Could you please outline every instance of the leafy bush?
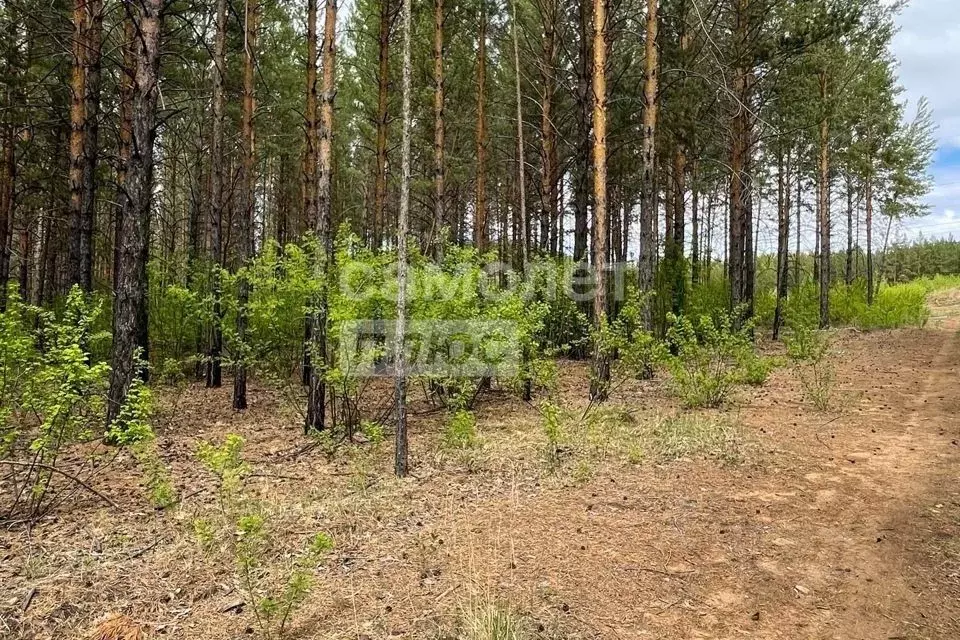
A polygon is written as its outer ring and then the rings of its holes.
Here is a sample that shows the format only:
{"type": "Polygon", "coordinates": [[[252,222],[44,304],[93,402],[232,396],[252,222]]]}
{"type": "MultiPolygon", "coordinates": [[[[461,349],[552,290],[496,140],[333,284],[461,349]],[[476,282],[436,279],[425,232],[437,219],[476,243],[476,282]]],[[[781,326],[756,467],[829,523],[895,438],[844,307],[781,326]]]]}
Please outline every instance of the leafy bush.
{"type": "Polygon", "coordinates": [[[677,317],[670,314],[669,318],[668,340],[675,355],[669,358],[668,365],[672,378],[673,389],[686,407],[716,407],[724,402],[733,386],[744,380],[740,365],[747,357],[744,352],[752,353],[753,349],[749,334],[751,328],[748,324],[740,329],[734,329],[732,315],[720,314],[716,319],[708,316],[701,316],[694,321],[686,317],[677,317]]]}
{"type": "Polygon", "coordinates": [[[615,366],[628,376],[638,379],[649,379],[653,377],[655,367],[667,359],[668,352],[665,344],[644,328],[643,315],[644,305],[649,304],[649,295],[639,294],[631,290],[628,294],[619,314],[612,324],[611,336],[613,341],[612,349],[618,356],[615,366]]]}
{"type": "Polygon", "coordinates": [[[215,555],[223,554],[231,559],[246,601],[252,604],[254,619],[263,638],[282,638],[291,616],[311,592],[314,568],[333,548],[333,542],[329,535],[321,532],[311,536],[301,548],[294,550],[280,548],[276,537],[272,535],[270,514],[265,505],[247,496],[243,488],[244,479],[251,473],[251,467],[243,458],[244,438],[230,433],[220,445],[202,441],[197,451],[198,458],[217,479],[218,509],[211,517],[194,519],[193,524],[194,533],[205,552],[215,555]]]}
{"type": "MultiPolygon", "coordinates": [[[[7,309],[0,317],[0,461],[13,469],[8,476],[9,502],[4,509],[7,518],[17,514],[28,520],[37,518],[72,495],[63,483],[71,480],[73,489],[89,489],[82,479],[94,472],[90,460],[96,451],[69,457],[69,469],[60,466],[64,452],[75,445],[96,440],[102,433],[110,369],[108,365],[91,357],[90,350],[108,337],[95,330],[103,306],[97,301],[89,299],[75,286],[68,295],[60,312],[40,309],[24,304],[14,289],[10,290],[7,309]]],[[[130,445],[153,437],[147,419],[149,412],[149,392],[138,382],[120,411],[123,421],[116,423],[117,444],[130,445]]]]}
{"type": "Polygon", "coordinates": [[[476,422],[475,416],[471,412],[462,409],[454,412],[449,418],[443,430],[442,437],[442,443],[445,448],[452,449],[468,449],[474,447],[477,439],[476,422]]]}
{"type": "Polygon", "coordinates": [[[561,407],[553,401],[545,400],[538,405],[542,422],[542,429],[546,438],[546,444],[544,450],[544,456],[550,468],[554,469],[559,466],[566,448],[567,435],[564,426],[564,416],[561,407]]]}
{"type": "Polygon", "coordinates": [[[777,358],[761,356],[753,349],[745,348],[740,351],[737,358],[737,362],[739,373],[737,380],[740,383],[755,386],[762,386],[767,380],[770,374],[781,362],[777,358]]]}
{"type": "Polygon", "coordinates": [[[830,407],[834,393],[835,381],[835,370],[829,359],[830,344],[824,333],[812,329],[809,325],[799,324],[790,327],[790,333],[786,338],[787,353],[801,386],[804,398],[811,402],[818,410],[825,411],[830,407]]]}

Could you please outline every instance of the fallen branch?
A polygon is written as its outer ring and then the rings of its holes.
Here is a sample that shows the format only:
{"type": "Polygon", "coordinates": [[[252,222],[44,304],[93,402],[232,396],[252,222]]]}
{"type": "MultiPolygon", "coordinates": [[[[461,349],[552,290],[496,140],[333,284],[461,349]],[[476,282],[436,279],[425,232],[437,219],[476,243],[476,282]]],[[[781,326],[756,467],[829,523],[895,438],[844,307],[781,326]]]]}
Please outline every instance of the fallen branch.
{"type": "Polygon", "coordinates": [[[36,462],[27,462],[8,460],[0,460],[0,464],[5,464],[11,466],[31,468],[40,468],[63,476],[73,481],[78,485],[101,499],[115,509],[119,507],[109,498],[90,486],[74,475],[54,466],[36,462]]]}

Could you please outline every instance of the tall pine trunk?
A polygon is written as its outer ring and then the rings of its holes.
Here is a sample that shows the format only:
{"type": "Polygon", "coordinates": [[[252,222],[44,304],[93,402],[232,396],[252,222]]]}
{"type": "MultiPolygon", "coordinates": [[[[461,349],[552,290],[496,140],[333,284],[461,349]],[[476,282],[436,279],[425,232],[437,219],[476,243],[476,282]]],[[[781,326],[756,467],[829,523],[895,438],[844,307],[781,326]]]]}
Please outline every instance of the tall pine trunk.
{"type": "Polygon", "coordinates": [[[485,0],[481,0],[477,58],[477,108],[476,141],[477,164],[476,179],[476,191],[474,217],[474,244],[481,253],[486,249],[488,235],[486,216],[486,156],[487,142],[486,119],[486,56],[487,18],[485,0]]]}
{"type": "Polygon", "coordinates": [[[212,311],[206,381],[207,388],[219,388],[222,384],[222,351],[223,345],[222,328],[223,318],[222,295],[222,273],[224,257],[223,234],[226,182],[224,163],[223,129],[224,125],[224,87],[226,72],[225,46],[227,23],[227,0],[217,0],[216,25],[213,60],[214,65],[213,74],[211,154],[212,169],[211,184],[211,234],[210,249],[212,266],[211,283],[212,311]]]}
{"type": "Polygon", "coordinates": [[[374,198],[373,232],[372,241],[374,248],[381,249],[386,233],[387,225],[386,218],[387,176],[387,155],[389,115],[388,110],[389,86],[389,64],[391,25],[392,20],[390,0],[380,0],[380,7],[378,41],[378,70],[377,74],[378,90],[376,121],[376,164],[374,198]]]}
{"type": "Polygon", "coordinates": [[[69,202],[70,238],[69,253],[70,281],[88,292],[92,290],[93,251],[93,231],[95,212],[95,174],[97,157],[101,51],[103,7],[102,0],[75,0],[73,12],[72,61],[69,159],[69,174],[70,198],[69,202]]]}
{"type": "Polygon", "coordinates": [[[556,31],[557,9],[556,0],[545,0],[543,19],[544,23],[543,54],[542,66],[543,92],[541,115],[542,166],[541,183],[541,246],[552,254],[557,255],[556,218],[558,214],[557,157],[555,129],[553,119],[553,108],[555,87],[556,31]]]}
{"type": "Polygon", "coordinates": [[[698,284],[700,279],[700,268],[701,252],[700,248],[701,240],[701,224],[699,206],[699,162],[695,157],[692,162],[691,175],[691,282],[694,286],[698,284]]]}
{"type": "Polygon", "coordinates": [[[443,0],[435,0],[434,5],[434,122],[434,211],[433,228],[431,236],[435,259],[441,261],[443,247],[447,240],[444,230],[445,216],[445,120],[444,69],[443,59],[444,51],[444,23],[445,17],[443,0]]]}
{"type": "MultiPolygon", "coordinates": [[[[819,286],[819,328],[827,328],[830,322],[829,313],[830,313],[829,298],[831,275],[831,266],[830,261],[831,255],[830,240],[831,230],[829,192],[830,168],[829,145],[829,122],[826,115],[822,115],[819,125],[818,184],[819,257],[819,266],[818,278],[819,286]]],[[[819,74],[820,97],[825,109],[828,92],[828,80],[827,75],[825,71],[819,74]]]]}
{"type": "Polygon", "coordinates": [[[112,364],[107,412],[107,425],[111,424],[118,415],[125,401],[137,370],[136,351],[138,327],[142,330],[146,304],[147,284],[144,277],[149,238],[149,227],[154,167],[154,148],[160,54],[159,50],[162,21],[163,0],[142,0],[125,4],[126,19],[132,21],[137,36],[133,41],[134,68],[123,70],[132,77],[131,148],[125,169],[123,209],[120,229],[113,318],[112,364]]]}
{"type": "MultiPolygon", "coordinates": [[[[306,57],[305,151],[303,161],[303,214],[306,227],[316,229],[318,212],[318,180],[317,176],[318,162],[319,126],[317,100],[317,0],[308,0],[306,57]]],[[[301,381],[304,386],[309,386],[311,378],[311,367],[310,348],[312,332],[311,315],[307,313],[304,319],[304,341],[301,372],[301,381]]]]}
{"type": "Polygon", "coordinates": [[[594,209],[592,237],[593,241],[594,295],[593,307],[594,323],[594,359],[590,394],[592,400],[602,401],[606,399],[609,392],[610,368],[609,357],[602,339],[602,332],[605,328],[607,316],[606,280],[607,232],[607,152],[606,129],[607,125],[606,44],[606,0],[593,0],[593,23],[594,27],[593,50],[593,162],[594,209]]]}
{"type": "MultiPolygon", "coordinates": [[[[519,28],[517,16],[516,0],[511,0],[512,18],[511,22],[514,59],[516,111],[517,129],[517,180],[519,192],[518,204],[520,215],[519,223],[520,237],[520,266],[522,275],[526,275],[529,259],[530,240],[529,235],[529,223],[526,205],[525,170],[525,149],[523,131],[523,122],[521,84],[521,74],[519,48],[519,28]]],[[[527,371],[524,376],[523,397],[524,401],[530,401],[532,396],[532,382],[531,377],[527,371]]],[[[521,355],[521,361],[524,369],[529,368],[530,354],[525,351],[521,355]]]]}
{"type": "MultiPolygon", "coordinates": [[[[647,0],[646,28],[643,96],[644,94],[643,124],[641,158],[642,166],[640,212],[640,235],[638,263],[638,287],[641,292],[647,292],[653,290],[656,247],[654,235],[655,229],[657,195],[655,182],[656,162],[655,149],[658,103],[659,68],[657,42],[658,26],[658,0],[647,0]]],[[[644,323],[649,330],[652,326],[651,304],[644,304],[644,323]]]]}
{"type": "Polygon", "coordinates": [[[752,238],[752,196],[749,170],[752,138],[752,116],[749,109],[742,106],[752,104],[750,99],[752,75],[748,67],[749,61],[748,40],[750,36],[749,11],[749,0],[735,0],[735,25],[734,34],[740,59],[736,63],[733,80],[734,112],[732,124],[730,160],[729,233],[729,246],[728,269],[730,284],[731,309],[737,311],[741,320],[752,316],[752,288],[751,275],[753,271],[752,238]]]}
{"type": "Polygon", "coordinates": [[[238,283],[238,295],[236,327],[239,352],[236,356],[233,396],[233,410],[243,410],[247,408],[247,361],[246,348],[248,321],[248,308],[251,284],[248,276],[243,270],[247,268],[254,252],[253,222],[255,203],[255,140],[254,121],[255,99],[255,82],[254,78],[259,16],[258,0],[246,0],[244,12],[244,51],[243,88],[241,122],[242,170],[241,199],[238,250],[238,266],[241,271],[238,283]]]}
{"type": "Polygon", "coordinates": [[[327,348],[329,271],[333,260],[332,217],[332,143],[334,120],[337,0],[326,0],[325,9],[324,34],[322,44],[322,69],[318,152],[317,193],[318,214],[315,221],[315,230],[318,242],[317,254],[314,260],[315,276],[321,285],[315,301],[310,348],[313,365],[310,370],[310,374],[305,432],[320,431],[326,427],[326,377],[328,361],[327,348]]]}
{"type": "Polygon", "coordinates": [[[407,476],[408,469],[406,402],[406,360],[405,356],[407,265],[407,242],[411,171],[411,95],[412,91],[411,34],[412,11],[411,0],[403,0],[402,14],[403,32],[403,67],[402,71],[403,93],[402,102],[401,189],[397,231],[397,278],[398,282],[397,305],[397,321],[395,335],[395,382],[397,427],[395,437],[395,474],[399,477],[407,476]]]}
{"type": "Polygon", "coordinates": [[[874,264],[872,248],[873,242],[873,185],[872,176],[867,175],[864,187],[866,228],[866,267],[867,289],[867,303],[872,306],[874,298],[874,264]]]}
{"type": "MultiPolygon", "coordinates": [[[[4,104],[5,108],[0,127],[0,145],[2,145],[2,157],[0,157],[0,312],[5,311],[7,303],[7,285],[10,275],[11,247],[14,223],[16,167],[14,108],[11,88],[7,86],[4,104]]],[[[12,77],[12,65],[7,64],[7,73],[12,77]]],[[[26,264],[27,255],[21,255],[21,264],[26,264]]]]}
{"type": "Polygon", "coordinates": [[[671,287],[672,299],[672,310],[677,315],[682,315],[685,299],[685,275],[683,267],[683,254],[685,242],[685,227],[686,155],[682,147],[678,146],[674,153],[673,172],[673,208],[672,233],[666,250],[669,255],[669,261],[672,279],[671,287]]]}
{"type": "Polygon", "coordinates": [[[308,228],[314,226],[317,213],[317,156],[318,134],[317,77],[317,0],[307,0],[306,51],[306,75],[304,123],[305,133],[303,172],[303,217],[308,228]]]}
{"type": "Polygon", "coordinates": [[[789,227],[791,207],[790,199],[791,195],[790,180],[790,155],[788,151],[785,160],[782,153],[778,158],[777,194],[778,198],[778,231],[776,285],[776,298],[773,322],[772,337],[777,341],[783,322],[783,309],[788,291],[789,256],[789,227]]]}
{"type": "Polygon", "coordinates": [[[845,284],[848,286],[852,285],[854,278],[853,260],[854,256],[854,235],[853,230],[854,214],[853,181],[849,174],[846,177],[847,221],[847,240],[845,264],[845,284]]]}
{"type": "Polygon", "coordinates": [[[589,1],[585,0],[578,3],[579,52],[577,63],[577,96],[578,108],[576,113],[577,135],[574,162],[574,244],[573,257],[575,262],[583,262],[587,259],[589,194],[590,174],[592,98],[591,91],[591,16],[589,1]]]}

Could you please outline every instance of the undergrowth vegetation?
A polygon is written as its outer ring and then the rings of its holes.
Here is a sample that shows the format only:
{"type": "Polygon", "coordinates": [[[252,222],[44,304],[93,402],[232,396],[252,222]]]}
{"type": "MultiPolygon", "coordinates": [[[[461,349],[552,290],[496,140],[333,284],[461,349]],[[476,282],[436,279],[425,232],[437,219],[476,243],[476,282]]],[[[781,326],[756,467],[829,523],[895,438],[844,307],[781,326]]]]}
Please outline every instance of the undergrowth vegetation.
{"type": "MultiPolygon", "coordinates": [[[[110,338],[95,329],[103,307],[98,302],[89,300],[75,287],[59,311],[41,309],[24,303],[12,287],[8,293],[7,311],[0,313],[0,468],[4,471],[0,509],[5,518],[34,520],[83,491],[94,493],[83,480],[93,475],[100,458],[116,454],[99,447],[87,448],[78,461],[75,448],[79,445],[96,445],[104,441],[121,446],[145,446],[154,437],[148,421],[152,403],[151,393],[142,381],[135,382],[117,418],[105,431],[103,423],[110,369],[107,363],[90,358],[91,346],[110,338]]],[[[142,457],[150,460],[149,449],[144,447],[142,457]]]]}
{"type": "Polygon", "coordinates": [[[259,632],[265,640],[282,638],[294,613],[310,593],[316,568],[333,549],[333,539],[323,532],[311,536],[298,548],[285,548],[273,530],[275,523],[270,506],[248,494],[244,487],[244,481],[253,471],[243,457],[244,439],[238,435],[229,434],[220,445],[202,441],[197,451],[197,458],[217,480],[217,507],[210,513],[196,517],[192,523],[195,536],[208,559],[233,566],[239,591],[245,596],[242,604],[249,603],[259,632]]]}

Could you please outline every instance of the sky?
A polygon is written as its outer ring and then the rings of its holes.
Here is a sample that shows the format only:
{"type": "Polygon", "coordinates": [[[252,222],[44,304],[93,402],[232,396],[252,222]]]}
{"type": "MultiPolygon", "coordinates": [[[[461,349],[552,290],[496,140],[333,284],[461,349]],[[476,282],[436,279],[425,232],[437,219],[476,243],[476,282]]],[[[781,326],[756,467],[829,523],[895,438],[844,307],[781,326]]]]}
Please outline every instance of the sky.
{"type": "Polygon", "coordinates": [[[899,17],[899,31],[893,41],[893,51],[900,64],[899,75],[908,103],[907,114],[911,118],[920,97],[928,98],[938,128],[935,134],[938,145],[931,173],[936,184],[926,200],[931,210],[926,217],[904,222],[899,232],[900,239],[914,239],[922,235],[927,238],[952,236],[960,240],[960,0],[912,0],[899,17]]]}

